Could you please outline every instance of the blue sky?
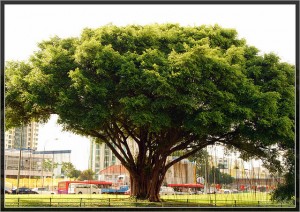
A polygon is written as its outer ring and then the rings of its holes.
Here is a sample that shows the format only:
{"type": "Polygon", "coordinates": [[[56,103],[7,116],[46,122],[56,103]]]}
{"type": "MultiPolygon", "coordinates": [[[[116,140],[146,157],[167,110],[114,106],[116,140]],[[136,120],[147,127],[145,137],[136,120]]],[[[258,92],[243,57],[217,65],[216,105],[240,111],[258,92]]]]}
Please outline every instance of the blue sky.
{"type": "MultiPolygon", "coordinates": [[[[5,27],[4,31],[5,39],[5,60],[27,60],[32,53],[37,50],[37,43],[50,38],[56,35],[63,38],[80,36],[82,29],[87,27],[92,28],[100,27],[109,23],[117,25],[163,23],[179,23],[182,25],[212,25],[217,24],[223,27],[230,28],[235,28],[238,32],[240,38],[245,38],[248,44],[253,45],[263,53],[275,52],[283,61],[295,64],[295,5],[213,5],[109,5],[25,5],[5,5],[5,27]]],[[[89,143],[87,138],[79,137],[70,133],[62,132],[60,127],[55,122],[55,118],[52,118],[48,123],[41,127],[40,132],[39,149],[72,149],[71,159],[77,168],[82,170],[88,168],[88,155],[89,143]]]]}

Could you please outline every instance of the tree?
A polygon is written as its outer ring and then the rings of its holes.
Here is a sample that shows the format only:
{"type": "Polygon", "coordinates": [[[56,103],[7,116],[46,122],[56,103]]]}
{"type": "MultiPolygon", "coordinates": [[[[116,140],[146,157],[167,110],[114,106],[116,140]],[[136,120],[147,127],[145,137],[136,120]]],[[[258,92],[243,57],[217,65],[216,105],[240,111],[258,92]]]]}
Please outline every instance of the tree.
{"type": "Polygon", "coordinates": [[[220,163],[218,164],[218,168],[214,168],[216,167],[210,165],[209,161],[212,159],[209,155],[207,151],[208,150],[203,149],[193,154],[195,155],[190,156],[189,159],[196,162],[196,172],[197,176],[201,176],[205,178],[206,178],[207,182],[213,184],[214,182],[217,184],[229,184],[233,182],[234,178],[230,176],[230,175],[226,173],[223,173],[219,170],[225,168],[225,165],[220,163]]]}
{"type": "Polygon", "coordinates": [[[78,179],[82,172],[79,170],[75,169],[71,171],[69,177],[70,175],[70,178],[78,179]]]}
{"type": "Polygon", "coordinates": [[[47,159],[45,159],[43,163],[43,167],[44,171],[53,171],[53,169],[57,168],[58,164],[59,163],[55,163],[51,160],[47,159]]]}
{"type": "Polygon", "coordinates": [[[63,174],[68,177],[71,178],[72,178],[75,170],[76,170],[74,166],[71,162],[62,162],[62,166],[61,170],[62,174],[63,174]]]}
{"type": "Polygon", "coordinates": [[[274,54],[258,55],[259,51],[254,47],[247,45],[245,40],[238,39],[236,30],[212,26],[183,27],[176,24],[154,25],[141,26],[135,25],[120,27],[109,25],[93,30],[85,29],[80,38],[69,38],[63,39],[56,37],[40,43],[38,51],[34,53],[28,62],[19,62],[11,61],[6,64],[5,86],[6,92],[6,127],[17,126],[32,120],[47,121],[51,114],[57,114],[59,118],[58,122],[68,131],[94,138],[99,142],[104,142],[113,152],[130,173],[131,185],[131,193],[139,199],[148,199],[152,201],[159,201],[159,190],[168,169],[177,162],[212,144],[219,143],[239,149],[244,157],[257,157],[264,158],[266,163],[273,163],[272,168],[279,170],[281,166],[277,159],[278,151],[294,146],[294,66],[283,62],[274,54]],[[185,154],[175,158],[168,157],[179,150],[185,150],[185,154]],[[130,148],[133,143],[138,151],[133,152],[130,148]]]}
{"type": "MultiPolygon", "coordinates": [[[[208,161],[209,155],[206,149],[202,149],[200,150],[189,157],[189,160],[192,161],[196,162],[196,174],[198,177],[201,176],[205,178],[206,178],[206,172],[210,169],[208,161]]],[[[184,155],[184,152],[183,153],[184,155]]]]}
{"type": "Polygon", "coordinates": [[[209,182],[219,184],[229,184],[233,183],[234,179],[232,176],[226,173],[222,173],[219,168],[212,167],[211,170],[208,175],[209,181],[209,182]]]}
{"type": "Polygon", "coordinates": [[[79,177],[79,180],[93,180],[94,178],[95,173],[92,169],[89,169],[82,171],[79,177]]]}
{"type": "Polygon", "coordinates": [[[295,181],[296,180],[296,182],[299,182],[299,175],[296,175],[297,179],[295,179],[295,157],[294,151],[291,150],[287,151],[285,155],[284,155],[287,159],[285,164],[287,168],[287,170],[284,175],[284,179],[285,183],[279,184],[278,188],[273,191],[271,195],[271,199],[276,201],[283,202],[288,201],[295,200],[295,181]]]}

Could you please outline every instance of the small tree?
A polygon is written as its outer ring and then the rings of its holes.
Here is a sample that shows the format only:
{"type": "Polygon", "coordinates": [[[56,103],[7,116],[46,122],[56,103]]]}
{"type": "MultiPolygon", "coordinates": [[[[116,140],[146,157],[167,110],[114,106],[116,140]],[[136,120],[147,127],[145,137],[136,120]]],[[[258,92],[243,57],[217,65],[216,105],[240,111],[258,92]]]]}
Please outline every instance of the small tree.
{"type": "Polygon", "coordinates": [[[91,169],[87,169],[89,170],[85,170],[81,172],[79,178],[77,179],[82,180],[93,180],[94,178],[95,172],[91,169]]]}
{"type": "Polygon", "coordinates": [[[59,163],[55,163],[51,161],[53,160],[45,159],[43,163],[43,167],[44,171],[53,171],[53,169],[57,168],[58,164],[59,163]]]}
{"type": "Polygon", "coordinates": [[[78,179],[81,173],[81,171],[76,169],[75,169],[71,171],[69,177],[70,175],[70,178],[78,179]]]}
{"type": "Polygon", "coordinates": [[[73,176],[72,173],[73,173],[75,169],[74,165],[70,162],[62,162],[62,169],[61,167],[62,174],[70,178],[74,177],[73,176]]]}
{"type": "Polygon", "coordinates": [[[299,183],[299,173],[297,174],[295,179],[295,161],[294,153],[291,149],[284,155],[287,159],[287,164],[286,162],[287,169],[283,176],[285,182],[281,184],[279,184],[277,189],[274,190],[271,194],[271,199],[274,200],[281,202],[296,200],[295,197],[295,180],[299,183]]]}
{"type": "Polygon", "coordinates": [[[193,155],[189,157],[189,160],[192,161],[196,162],[196,175],[199,176],[206,178],[206,174],[211,168],[209,165],[208,161],[209,155],[206,149],[201,149],[201,150],[197,152],[193,155]]]}
{"type": "Polygon", "coordinates": [[[226,173],[222,173],[219,168],[212,167],[210,172],[209,173],[209,180],[211,183],[222,184],[230,184],[234,181],[234,177],[233,177],[230,175],[226,173]]]}

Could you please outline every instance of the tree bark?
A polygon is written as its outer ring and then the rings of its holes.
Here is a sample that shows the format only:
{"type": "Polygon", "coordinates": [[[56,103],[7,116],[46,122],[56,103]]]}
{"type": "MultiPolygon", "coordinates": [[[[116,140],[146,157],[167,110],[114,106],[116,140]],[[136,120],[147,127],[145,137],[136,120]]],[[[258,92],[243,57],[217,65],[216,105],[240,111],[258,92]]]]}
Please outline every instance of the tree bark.
{"type": "Polygon", "coordinates": [[[151,202],[159,202],[160,200],[159,192],[166,173],[162,167],[158,165],[162,162],[160,162],[155,165],[153,169],[145,168],[145,167],[149,166],[149,164],[145,164],[141,168],[137,169],[132,169],[128,170],[130,174],[131,192],[131,196],[141,200],[148,200],[151,202]]]}

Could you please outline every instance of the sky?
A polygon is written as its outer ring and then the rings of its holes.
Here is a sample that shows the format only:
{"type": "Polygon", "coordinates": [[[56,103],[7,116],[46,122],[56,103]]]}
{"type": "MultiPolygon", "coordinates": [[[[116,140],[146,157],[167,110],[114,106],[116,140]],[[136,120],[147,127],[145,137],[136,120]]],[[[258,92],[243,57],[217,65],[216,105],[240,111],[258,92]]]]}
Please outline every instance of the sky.
{"type": "MultiPolygon", "coordinates": [[[[296,49],[295,34],[295,5],[248,5],[244,4],[238,5],[203,5],[199,4],[189,5],[128,5],[124,4],[120,5],[47,5],[24,5],[5,5],[5,26],[4,30],[5,42],[5,61],[16,60],[27,60],[34,51],[38,50],[37,44],[54,36],[58,36],[62,38],[71,37],[78,37],[84,28],[97,28],[110,23],[115,25],[124,26],[130,24],[137,24],[142,25],[156,23],[178,23],[184,26],[212,25],[217,24],[225,28],[232,28],[236,29],[240,38],[245,38],[248,44],[256,47],[262,52],[260,54],[273,52],[279,56],[283,62],[295,64],[295,53],[296,49]]],[[[61,127],[56,122],[57,116],[53,116],[48,123],[40,127],[38,150],[56,150],[61,149],[68,150],[72,150],[71,160],[77,169],[83,170],[88,168],[89,139],[62,131],[61,127]]]]}

